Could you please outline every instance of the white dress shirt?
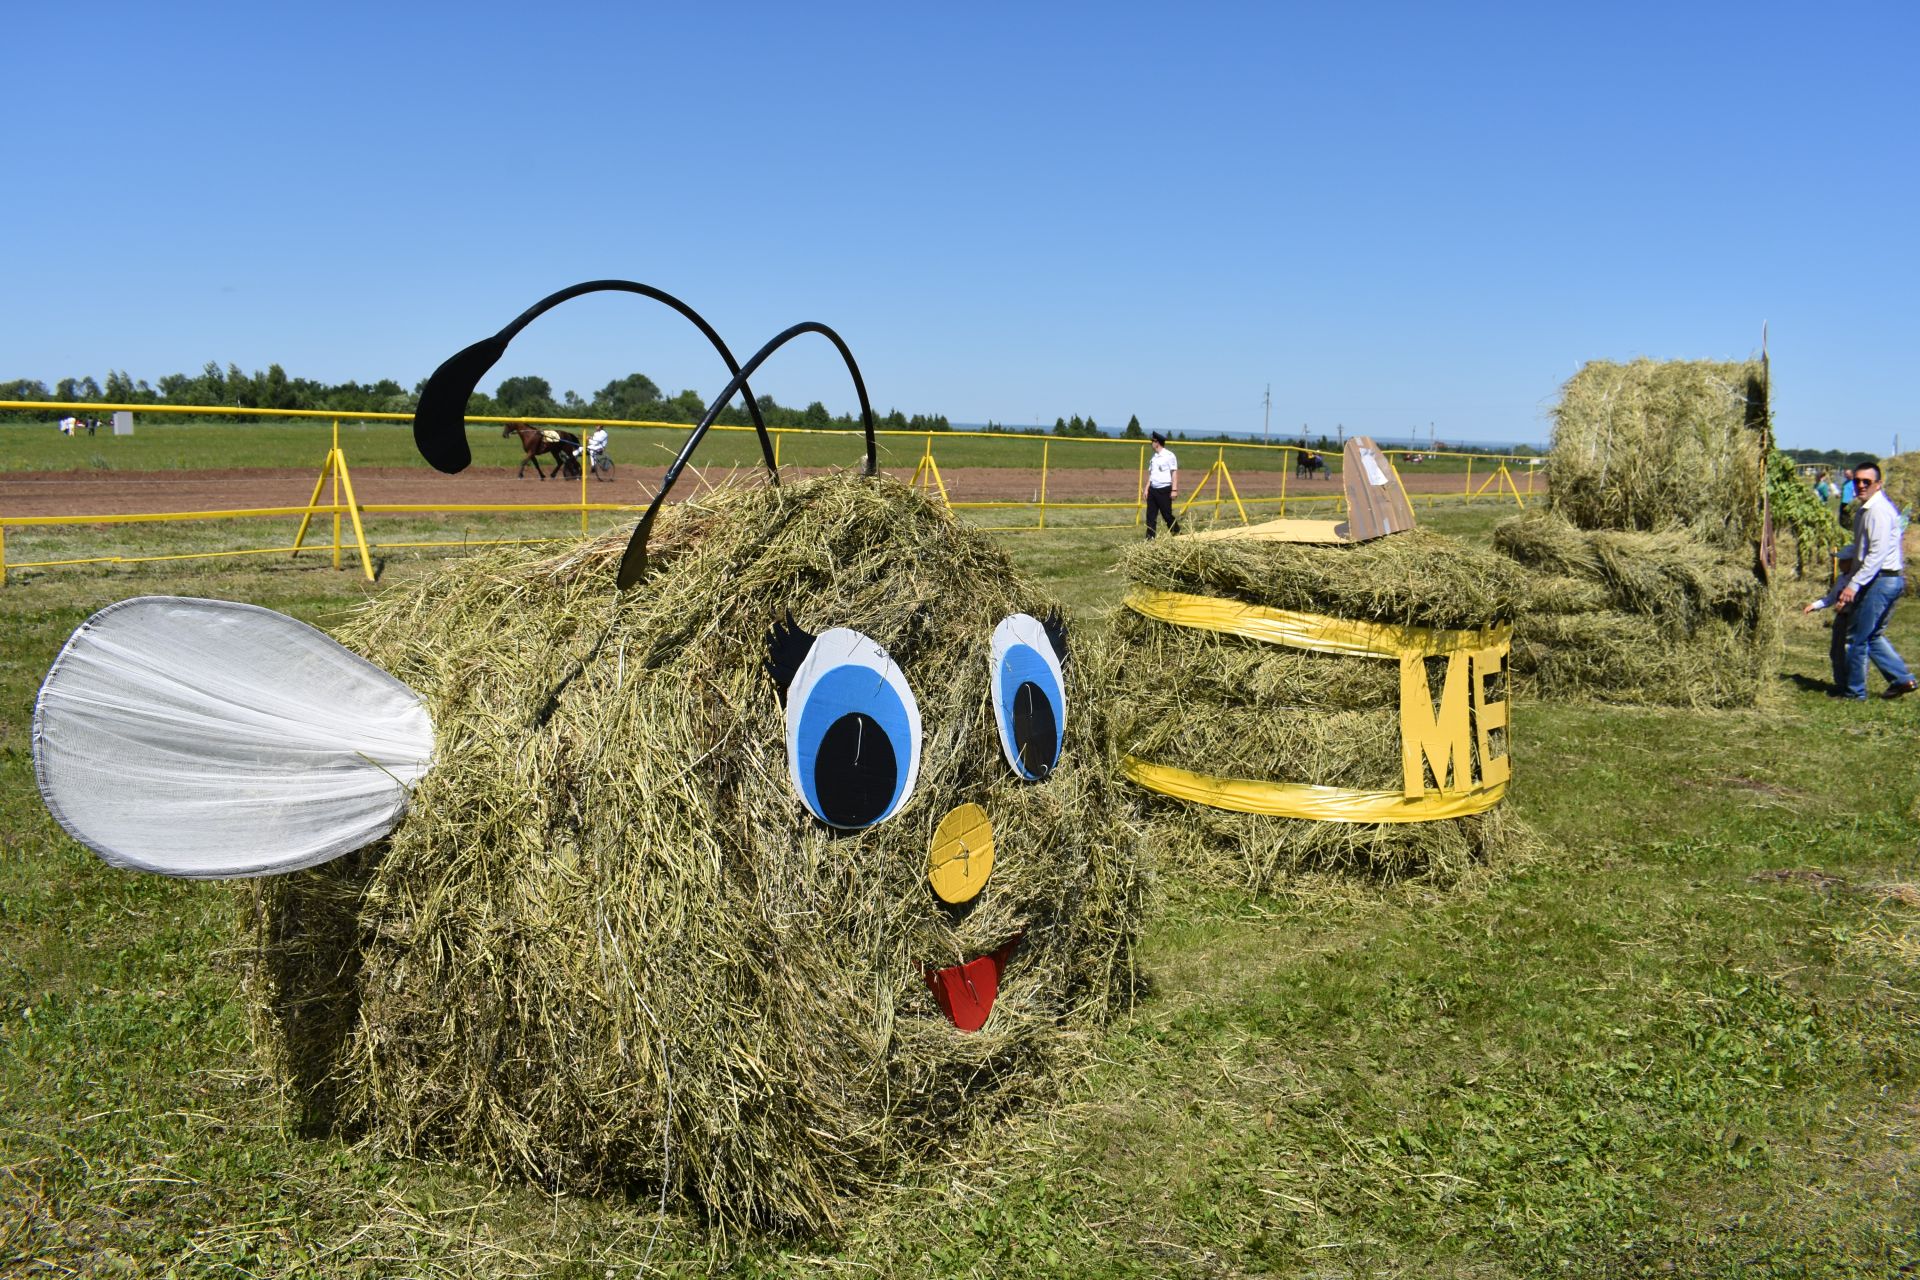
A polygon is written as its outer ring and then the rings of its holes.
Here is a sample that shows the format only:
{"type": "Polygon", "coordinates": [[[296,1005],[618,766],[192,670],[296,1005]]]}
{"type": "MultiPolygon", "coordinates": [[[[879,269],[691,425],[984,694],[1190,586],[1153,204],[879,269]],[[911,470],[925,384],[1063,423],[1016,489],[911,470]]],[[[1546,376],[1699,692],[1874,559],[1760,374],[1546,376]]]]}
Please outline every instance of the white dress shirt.
{"type": "Polygon", "coordinates": [[[1147,484],[1149,488],[1168,488],[1172,486],[1178,466],[1174,453],[1169,449],[1163,447],[1151,455],[1148,461],[1147,476],[1147,484]]]}
{"type": "Polygon", "coordinates": [[[1841,578],[1817,604],[1822,609],[1836,603],[1842,589],[1851,586],[1857,595],[1879,575],[1903,575],[1904,565],[1899,514],[1881,489],[1877,487],[1854,515],[1854,543],[1841,555],[1854,561],[1856,569],[1850,576],[1841,578]]]}

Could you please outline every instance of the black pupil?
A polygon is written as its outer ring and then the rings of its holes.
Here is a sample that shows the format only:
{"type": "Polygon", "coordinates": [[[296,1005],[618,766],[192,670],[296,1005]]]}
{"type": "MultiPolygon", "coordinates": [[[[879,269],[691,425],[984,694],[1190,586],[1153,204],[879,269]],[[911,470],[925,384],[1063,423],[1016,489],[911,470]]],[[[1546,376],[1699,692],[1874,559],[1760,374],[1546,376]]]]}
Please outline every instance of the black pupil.
{"type": "Polygon", "coordinates": [[[1035,682],[1025,681],[1018,687],[1013,699],[1012,734],[1022,769],[1029,776],[1042,779],[1048,776],[1057,761],[1057,720],[1050,700],[1035,682]]]}
{"type": "Polygon", "coordinates": [[[851,713],[839,718],[826,730],[814,762],[816,790],[826,821],[841,827],[861,827],[876,821],[885,811],[894,794],[898,777],[896,756],[887,735],[874,719],[862,713],[851,713]]]}

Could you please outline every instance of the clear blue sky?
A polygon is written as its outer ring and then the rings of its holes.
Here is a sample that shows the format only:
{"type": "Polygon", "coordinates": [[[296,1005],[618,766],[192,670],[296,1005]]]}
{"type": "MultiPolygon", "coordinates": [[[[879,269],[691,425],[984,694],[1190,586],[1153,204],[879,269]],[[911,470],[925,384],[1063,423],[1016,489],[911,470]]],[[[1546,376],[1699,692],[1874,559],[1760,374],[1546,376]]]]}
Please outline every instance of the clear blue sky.
{"type": "MultiPolygon", "coordinates": [[[[706,314],[741,355],[802,318],[835,326],[859,358],[878,408],[1017,423],[1088,413],[1106,427],[1259,431],[1269,382],[1274,428],[1543,440],[1559,385],[1589,358],[1746,358],[1769,323],[1778,432],[1785,445],[1875,449],[1920,446],[1915,401],[1920,5],[1541,5],[416,5],[19,5],[7,17],[15,73],[3,125],[8,171],[0,378],[191,372],[210,360],[334,381],[391,377],[407,385],[544,294],[579,279],[623,275],[675,292],[706,314]]],[[[519,339],[495,374],[536,373],[584,395],[629,371],[712,396],[725,373],[684,321],[642,299],[609,296],[569,303],[519,339]]],[[[853,394],[825,342],[803,339],[756,380],[783,402],[852,408],[853,394]]]]}

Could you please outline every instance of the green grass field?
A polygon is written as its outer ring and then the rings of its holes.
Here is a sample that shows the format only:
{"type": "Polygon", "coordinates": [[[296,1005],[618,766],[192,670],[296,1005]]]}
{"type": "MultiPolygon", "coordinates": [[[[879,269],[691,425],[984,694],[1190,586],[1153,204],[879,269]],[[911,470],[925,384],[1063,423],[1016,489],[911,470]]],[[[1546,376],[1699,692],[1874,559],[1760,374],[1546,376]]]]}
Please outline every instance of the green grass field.
{"type": "MultiPolygon", "coordinates": [[[[916,1171],[835,1240],[707,1243],[697,1226],[645,1198],[574,1199],[291,1133],[246,1043],[235,952],[247,888],[167,881],[113,870],[64,837],[38,801],[28,735],[36,684],[68,632],[95,608],[135,593],[207,594],[258,602],[325,625],[372,590],[354,574],[274,562],[53,571],[0,588],[0,1274],[242,1276],[1134,1276],[1890,1276],[1920,1267],[1920,1036],[1917,910],[1890,888],[1918,880],[1915,702],[1840,704],[1821,696],[1826,632],[1795,614],[1783,676],[1761,710],[1721,713],[1521,704],[1515,712],[1515,803],[1546,839],[1541,856],[1446,893],[1333,878],[1302,880],[1272,898],[1198,892],[1170,879],[1141,951],[1151,993],[1107,1031],[1059,1106],[996,1125],[952,1161],[916,1171]]],[[[1133,531],[1075,528],[1002,537],[1010,553],[1074,609],[1080,643],[1095,643],[1123,588],[1110,566],[1133,531]]],[[[1504,510],[1441,506],[1424,521],[1479,540],[1504,510]]],[[[404,589],[432,560],[395,552],[377,589],[404,589]]],[[[1890,634],[1907,655],[1920,658],[1920,606],[1905,604],[1890,634]]]]}
{"type": "MultiPolygon", "coordinates": [[[[210,423],[159,415],[137,416],[132,436],[63,437],[48,424],[0,423],[0,471],[83,470],[167,470],[239,467],[319,467],[330,445],[332,424],[325,419],[261,420],[245,423],[210,423]]],[[[1050,468],[1137,468],[1141,443],[1071,439],[1041,440],[956,432],[933,435],[934,456],[942,467],[1014,467],[1037,470],[1044,446],[1050,468]]],[[[352,467],[426,467],[413,446],[410,425],[400,422],[342,420],[341,445],[352,467]]],[[[799,466],[849,466],[865,455],[859,432],[801,433],[780,433],[780,462],[799,466]]],[[[613,428],[610,449],[616,460],[642,465],[666,465],[685,442],[687,427],[613,428]]],[[[751,429],[718,429],[700,446],[700,465],[751,466],[762,456],[751,429]]],[[[467,431],[477,465],[515,466],[519,457],[517,442],[501,439],[498,429],[474,424],[467,431]]],[[[1224,454],[1232,470],[1291,470],[1295,455],[1284,450],[1224,446],[1224,454]]],[[[884,467],[912,467],[925,448],[926,435],[882,435],[875,442],[884,467]]],[[[1202,468],[1222,451],[1222,446],[1188,441],[1186,467],[1202,468]]],[[[1467,458],[1435,457],[1417,466],[1420,472],[1465,472],[1467,458]]],[[[1339,470],[1339,454],[1326,455],[1334,472],[1339,470]]],[[[1475,474],[1485,474],[1489,463],[1476,459],[1475,474]]]]}

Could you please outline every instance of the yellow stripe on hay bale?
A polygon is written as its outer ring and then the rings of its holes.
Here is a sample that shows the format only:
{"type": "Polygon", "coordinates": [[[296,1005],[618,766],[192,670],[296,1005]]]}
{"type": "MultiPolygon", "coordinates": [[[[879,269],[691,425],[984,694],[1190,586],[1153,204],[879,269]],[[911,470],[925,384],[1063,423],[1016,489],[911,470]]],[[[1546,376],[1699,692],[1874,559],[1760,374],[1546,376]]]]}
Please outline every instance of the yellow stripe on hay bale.
{"type": "Polygon", "coordinates": [[[1139,786],[1182,800],[1232,812],[1330,822],[1375,823],[1407,823],[1454,819],[1486,811],[1502,801],[1507,786],[1504,782],[1479,790],[1408,797],[1394,791],[1372,791],[1216,777],[1124,756],[1122,772],[1139,786]]]}
{"type": "Polygon", "coordinates": [[[1464,651],[1506,647],[1511,641],[1512,626],[1503,624],[1481,629],[1442,629],[1366,622],[1267,607],[1222,598],[1153,590],[1130,592],[1124,604],[1144,616],[1176,626],[1227,633],[1261,641],[1336,655],[1399,659],[1404,656],[1437,657],[1464,651]]]}
{"type": "Polygon", "coordinates": [[[1446,629],[1363,622],[1177,592],[1136,591],[1124,603],[1143,616],[1175,626],[1218,632],[1316,652],[1399,661],[1403,784],[1401,793],[1220,778],[1128,759],[1128,776],[1153,790],[1202,804],[1239,812],[1330,821],[1411,822],[1440,820],[1483,811],[1498,802],[1511,773],[1508,702],[1486,700],[1487,681],[1504,675],[1513,629],[1505,623],[1481,629],[1446,629]],[[1440,656],[1447,660],[1438,704],[1433,703],[1425,663],[1440,656]],[[1510,750],[1493,755],[1492,735],[1497,729],[1510,750]],[[1475,757],[1481,766],[1477,785],[1470,785],[1475,757]],[[1425,785],[1430,770],[1436,790],[1425,785]]]}
{"type": "Polygon", "coordinates": [[[936,827],[930,848],[929,881],[936,894],[945,902],[958,904],[968,902],[980,892],[991,873],[994,855],[993,826],[986,812],[977,804],[968,802],[949,810],[936,827]]]}

